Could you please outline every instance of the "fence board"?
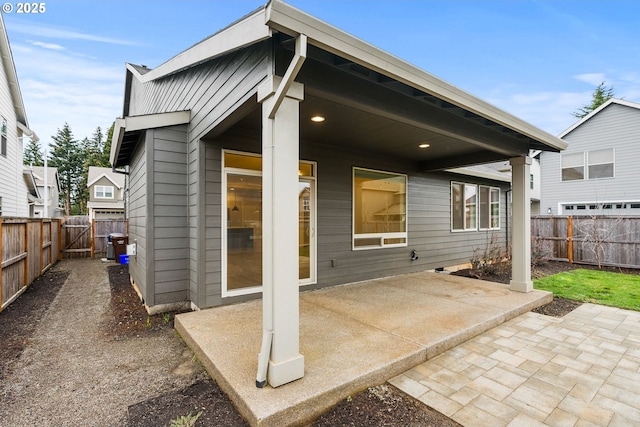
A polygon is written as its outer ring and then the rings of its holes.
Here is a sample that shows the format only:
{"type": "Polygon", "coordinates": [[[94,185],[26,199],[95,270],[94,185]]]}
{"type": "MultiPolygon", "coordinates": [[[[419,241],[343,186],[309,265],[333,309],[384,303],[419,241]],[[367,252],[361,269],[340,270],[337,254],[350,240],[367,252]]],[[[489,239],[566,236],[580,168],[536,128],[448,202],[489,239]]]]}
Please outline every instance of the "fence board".
{"type": "Polygon", "coordinates": [[[128,221],[125,219],[95,219],[93,222],[93,248],[94,256],[100,256],[105,257],[107,250],[107,236],[112,233],[117,233],[128,234],[128,221]]]}
{"type": "Polygon", "coordinates": [[[640,268],[640,217],[584,216],[535,216],[531,221],[532,235],[549,254],[552,259],[570,260],[572,258],[574,262],[598,265],[606,265],[624,267],[640,268]]]}
{"type": "Polygon", "coordinates": [[[0,218],[0,310],[9,304],[26,289],[27,285],[31,283],[45,271],[52,266],[57,259],[57,253],[59,246],[57,242],[61,221],[57,219],[5,218],[0,218]]]}

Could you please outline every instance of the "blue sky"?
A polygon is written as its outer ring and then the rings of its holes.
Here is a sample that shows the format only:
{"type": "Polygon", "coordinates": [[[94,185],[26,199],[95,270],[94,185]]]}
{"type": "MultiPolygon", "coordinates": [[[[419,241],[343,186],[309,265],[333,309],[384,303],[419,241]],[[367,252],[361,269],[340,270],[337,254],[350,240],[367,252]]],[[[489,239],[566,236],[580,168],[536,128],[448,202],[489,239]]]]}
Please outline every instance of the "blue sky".
{"type": "MultiPolygon", "coordinates": [[[[633,0],[474,0],[288,0],[290,4],[366,41],[555,135],[575,123],[571,113],[590,101],[593,90],[602,81],[613,88],[616,96],[640,103],[640,2],[633,0]]],[[[77,139],[91,135],[97,126],[107,129],[117,116],[121,116],[126,62],[146,65],[153,68],[262,5],[263,0],[92,0],[48,0],[43,14],[18,14],[14,11],[3,15],[9,36],[30,126],[45,144],[67,121],[77,139]]]]}

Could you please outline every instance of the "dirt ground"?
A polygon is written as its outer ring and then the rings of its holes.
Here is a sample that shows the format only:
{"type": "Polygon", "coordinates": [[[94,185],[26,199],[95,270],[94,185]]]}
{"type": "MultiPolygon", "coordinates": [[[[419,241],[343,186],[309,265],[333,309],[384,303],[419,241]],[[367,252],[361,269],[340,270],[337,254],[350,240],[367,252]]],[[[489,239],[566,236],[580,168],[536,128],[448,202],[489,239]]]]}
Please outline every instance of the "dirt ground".
{"type": "MultiPolygon", "coordinates": [[[[188,386],[179,381],[170,382],[162,393],[148,393],[148,398],[130,403],[126,409],[126,425],[133,427],[167,426],[173,420],[180,416],[199,415],[196,426],[247,426],[229,399],[205,373],[191,375],[187,378],[188,386]]],[[[387,384],[383,384],[366,390],[343,401],[325,413],[310,425],[315,427],[338,426],[459,426],[454,421],[387,384]]],[[[0,382],[18,381],[14,375],[24,350],[29,347],[34,333],[47,313],[49,306],[65,283],[70,272],[54,269],[35,281],[20,298],[0,313],[0,369],[0,382]]],[[[105,341],[123,342],[173,334],[173,318],[176,313],[171,313],[148,316],[129,282],[127,266],[113,265],[108,267],[110,298],[107,309],[100,322],[100,331],[105,341]]],[[[562,316],[580,304],[575,302],[556,298],[553,302],[536,310],[542,314],[562,316]]],[[[533,272],[537,277],[581,267],[564,263],[550,262],[533,272]]],[[[10,401],[16,397],[10,392],[0,390],[0,405],[17,403],[10,401]]],[[[504,281],[509,279],[497,277],[482,277],[488,280],[504,281]]],[[[118,393],[119,384],[115,383],[109,393],[118,393]]],[[[470,272],[460,271],[460,275],[470,275],[470,272]]],[[[87,342],[86,346],[96,346],[94,342],[87,342]]],[[[74,425],[74,421],[70,419],[68,425],[74,425]]]]}

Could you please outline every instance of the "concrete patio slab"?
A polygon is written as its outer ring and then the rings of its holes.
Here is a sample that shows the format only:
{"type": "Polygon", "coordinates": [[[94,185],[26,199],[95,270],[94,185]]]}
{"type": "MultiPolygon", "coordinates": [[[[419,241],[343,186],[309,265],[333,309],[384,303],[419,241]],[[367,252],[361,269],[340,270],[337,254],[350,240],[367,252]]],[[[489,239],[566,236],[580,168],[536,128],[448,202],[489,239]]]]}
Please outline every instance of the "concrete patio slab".
{"type": "Polygon", "coordinates": [[[379,384],[457,345],[552,299],[551,293],[536,290],[530,293],[511,292],[506,285],[435,273],[424,272],[404,275],[313,291],[300,293],[300,350],[305,358],[305,376],[301,379],[277,388],[256,389],[257,355],[261,346],[262,322],[262,304],[261,300],[182,314],[176,317],[176,328],[213,377],[234,402],[244,417],[254,426],[280,426],[301,424],[314,418],[342,399],[367,387],[379,384]]]}

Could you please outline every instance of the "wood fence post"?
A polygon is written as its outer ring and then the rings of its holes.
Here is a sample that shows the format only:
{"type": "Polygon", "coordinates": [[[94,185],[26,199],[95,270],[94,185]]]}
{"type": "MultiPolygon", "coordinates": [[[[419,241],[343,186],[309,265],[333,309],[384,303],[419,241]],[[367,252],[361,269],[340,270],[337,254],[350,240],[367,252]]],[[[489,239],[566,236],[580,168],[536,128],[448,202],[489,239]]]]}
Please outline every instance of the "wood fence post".
{"type": "Polygon", "coordinates": [[[44,254],[44,220],[42,217],[40,220],[40,244],[39,248],[40,256],[40,267],[39,274],[41,275],[43,270],[44,254]]]}
{"type": "Polygon", "coordinates": [[[95,253],[95,221],[92,217],[91,222],[91,258],[93,258],[95,253]]]}
{"type": "Polygon", "coordinates": [[[573,263],[573,231],[572,216],[568,216],[567,218],[568,222],[567,227],[568,251],[568,261],[569,263],[573,263]]]}
{"type": "Polygon", "coordinates": [[[29,283],[29,250],[28,243],[29,245],[28,236],[28,229],[29,223],[27,219],[24,223],[24,248],[26,255],[23,261],[24,263],[24,283],[21,285],[26,287],[29,283]]]}
{"type": "Polygon", "coordinates": [[[63,254],[62,249],[62,226],[63,222],[62,219],[58,218],[58,251],[57,258],[59,261],[63,259],[62,254],[63,254]]]}

